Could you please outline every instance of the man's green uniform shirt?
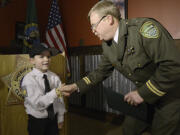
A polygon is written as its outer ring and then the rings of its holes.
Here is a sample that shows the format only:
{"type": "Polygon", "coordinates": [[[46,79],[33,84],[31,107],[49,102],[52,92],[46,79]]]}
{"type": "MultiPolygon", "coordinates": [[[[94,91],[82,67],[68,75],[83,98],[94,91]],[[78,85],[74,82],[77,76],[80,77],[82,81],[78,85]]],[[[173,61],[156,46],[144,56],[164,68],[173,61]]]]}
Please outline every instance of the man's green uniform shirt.
{"type": "Polygon", "coordinates": [[[174,98],[180,98],[180,53],[175,46],[174,40],[172,38],[165,28],[154,19],[146,18],[136,18],[127,20],[121,19],[119,25],[119,31],[118,44],[113,41],[109,42],[102,42],[103,54],[101,60],[101,62],[96,70],[92,72],[88,75],[82,79],[76,82],[81,92],[85,91],[95,85],[101,82],[105,79],[110,76],[115,67],[116,69],[126,77],[134,82],[140,95],[146,102],[151,103],[158,101],[158,99],[174,98]]]}

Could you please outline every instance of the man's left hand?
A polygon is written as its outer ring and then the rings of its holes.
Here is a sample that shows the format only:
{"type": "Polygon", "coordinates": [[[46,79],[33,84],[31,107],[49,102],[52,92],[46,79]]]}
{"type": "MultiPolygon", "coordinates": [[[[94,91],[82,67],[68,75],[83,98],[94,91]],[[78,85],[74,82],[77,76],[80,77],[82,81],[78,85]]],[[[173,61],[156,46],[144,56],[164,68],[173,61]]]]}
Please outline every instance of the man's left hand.
{"type": "Polygon", "coordinates": [[[135,105],[136,106],[142,103],[144,100],[139,94],[137,90],[130,92],[125,95],[124,100],[125,101],[132,105],[135,105]]]}

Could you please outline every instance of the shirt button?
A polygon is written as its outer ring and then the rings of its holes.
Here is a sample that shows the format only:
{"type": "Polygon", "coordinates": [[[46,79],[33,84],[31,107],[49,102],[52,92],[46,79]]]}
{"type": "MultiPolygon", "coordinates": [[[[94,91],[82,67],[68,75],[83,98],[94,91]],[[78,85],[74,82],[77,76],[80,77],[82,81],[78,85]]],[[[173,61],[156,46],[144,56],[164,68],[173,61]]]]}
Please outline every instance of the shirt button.
{"type": "Polygon", "coordinates": [[[140,63],[136,66],[141,67],[141,64],[140,63]]]}
{"type": "Polygon", "coordinates": [[[135,84],[138,84],[140,82],[136,81],[135,80],[135,84]]]}
{"type": "Polygon", "coordinates": [[[130,73],[128,73],[128,76],[132,76],[132,74],[130,73]]]}

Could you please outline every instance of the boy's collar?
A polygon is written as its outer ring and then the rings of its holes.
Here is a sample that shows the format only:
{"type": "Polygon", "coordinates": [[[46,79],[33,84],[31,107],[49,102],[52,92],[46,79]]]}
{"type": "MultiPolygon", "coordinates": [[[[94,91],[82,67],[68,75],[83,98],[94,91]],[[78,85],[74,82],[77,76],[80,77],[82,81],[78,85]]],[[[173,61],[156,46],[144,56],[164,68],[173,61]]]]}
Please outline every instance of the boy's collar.
{"type": "Polygon", "coordinates": [[[43,72],[36,68],[33,68],[33,72],[37,75],[39,75],[43,77],[44,73],[45,74],[48,76],[48,72],[49,71],[43,72]]]}

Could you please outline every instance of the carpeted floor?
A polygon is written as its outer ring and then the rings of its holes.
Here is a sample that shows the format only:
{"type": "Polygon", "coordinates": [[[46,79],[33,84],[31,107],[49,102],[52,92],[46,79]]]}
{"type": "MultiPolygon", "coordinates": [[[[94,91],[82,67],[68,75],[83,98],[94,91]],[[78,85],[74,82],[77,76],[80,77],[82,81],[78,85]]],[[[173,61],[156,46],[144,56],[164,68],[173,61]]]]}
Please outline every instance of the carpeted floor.
{"type": "MultiPolygon", "coordinates": [[[[83,116],[85,115],[80,115],[76,113],[69,113],[68,116],[68,122],[69,120],[68,129],[68,135],[122,135],[122,128],[121,123],[122,122],[121,118],[118,118],[109,122],[101,120],[99,120],[89,117],[83,116]],[[118,122],[117,123],[117,119],[119,119],[118,122]],[[119,122],[120,119],[121,122],[119,122]]],[[[142,135],[150,135],[149,133],[145,133],[142,135]]]]}
{"type": "Polygon", "coordinates": [[[98,120],[91,118],[90,118],[80,115],[72,113],[70,113],[69,116],[69,135],[121,135],[122,130],[120,125],[116,124],[113,124],[109,122],[101,121],[103,120],[98,120]]]}

